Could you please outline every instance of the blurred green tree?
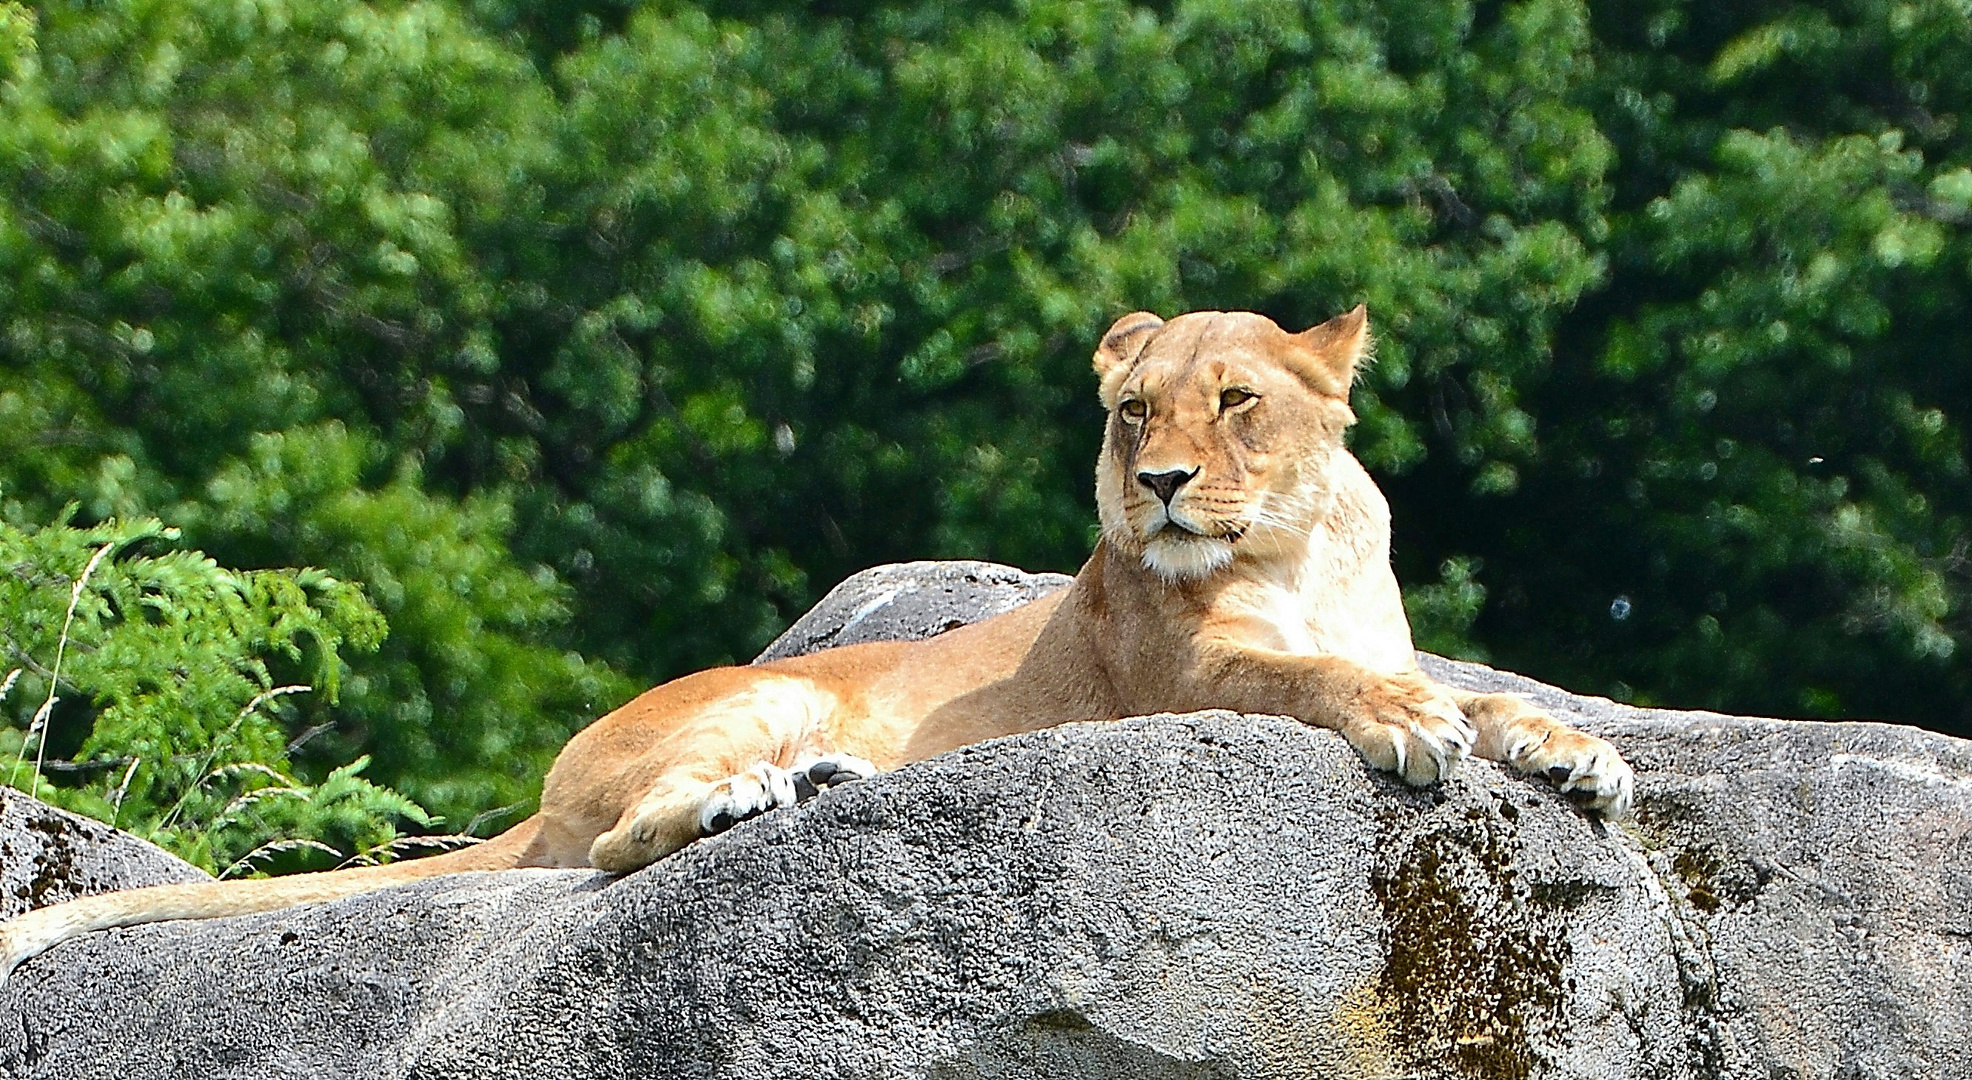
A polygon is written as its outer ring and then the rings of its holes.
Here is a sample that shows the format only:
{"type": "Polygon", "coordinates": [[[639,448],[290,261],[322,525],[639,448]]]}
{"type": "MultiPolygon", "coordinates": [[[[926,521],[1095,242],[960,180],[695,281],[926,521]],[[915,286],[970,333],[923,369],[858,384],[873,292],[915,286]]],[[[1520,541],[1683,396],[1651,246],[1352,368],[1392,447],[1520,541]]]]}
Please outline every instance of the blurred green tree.
{"type": "Polygon", "coordinates": [[[494,806],[522,816],[554,751],[582,723],[628,696],[630,682],[569,648],[569,591],[549,571],[511,556],[512,490],[502,477],[429,476],[422,462],[441,461],[467,422],[451,391],[456,373],[497,369],[492,312],[542,289],[474,255],[474,231],[527,230],[528,170],[547,158],[553,97],[530,63],[445,6],[303,1],[243,7],[173,1],[117,7],[0,4],[0,320],[0,494],[13,521],[47,520],[69,499],[87,520],[162,515],[228,566],[319,565],[363,586],[402,631],[355,665],[332,717],[301,706],[295,724],[335,723],[300,751],[298,764],[315,777],[361,753],[374,755],[370,774],[405,791],[455,826],[494,806]]]}
{"type": "Polygon", "coordinates": [[[1512,497],[1492,501],[1448,549],[1481,557],[1493,599],[1474,628],[1502,662],[1627,699],[1783,715],[1889,717],[1972,736],[1972,484],[1964,434],[1972,399],[1972,150],[1960,121],[1972,107],[1972,26],[1962,5],[1858,3],[1715,6],[1661,2],[1598,11],[1596,112],[1624,164],[1611,174],[1610,276],[1562,322],[1552,372],[1526,398],[1543,425],[1541,462],[1512,497]]]}

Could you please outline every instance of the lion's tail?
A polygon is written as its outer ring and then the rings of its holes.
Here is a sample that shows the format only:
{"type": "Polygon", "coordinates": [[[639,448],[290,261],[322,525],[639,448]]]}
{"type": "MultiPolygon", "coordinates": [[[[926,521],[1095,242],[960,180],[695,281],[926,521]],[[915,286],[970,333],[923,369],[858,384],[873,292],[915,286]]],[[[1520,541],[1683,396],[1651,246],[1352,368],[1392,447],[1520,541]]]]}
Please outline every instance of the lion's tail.
{"type": "Polygon", "coordinates": [[[271,878],[162,885],[94,895],[26,912],[0,925],[0,985],[22,963],[71,938],[91,931],[167,920],[213,918],[277,910],[303,904],[323,902],[445,874],[509,868],[517,866],[539,822],[532,819],[494,839],[471,847],[435,856],[380,865],[271,878]]]}

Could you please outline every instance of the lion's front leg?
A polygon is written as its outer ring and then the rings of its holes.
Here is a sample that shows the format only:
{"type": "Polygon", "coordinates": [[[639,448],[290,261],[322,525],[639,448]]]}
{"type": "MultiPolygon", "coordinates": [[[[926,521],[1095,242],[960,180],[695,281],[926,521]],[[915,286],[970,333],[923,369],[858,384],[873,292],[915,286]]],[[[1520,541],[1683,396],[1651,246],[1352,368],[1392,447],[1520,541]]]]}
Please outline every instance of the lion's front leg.
{"type": "Polygon", "coordinates": [[[1383,673],[1334,655],[1310,657],[1216,642],[1205,649],[1191,680],[1194,706],[1228,708],[1243,712],[1292,716],[1310,724],[1339,731],[1372,766],[1395,774],[1416,787],[1447,780],[1475,745],[1477,736],[1450,691],[1415,671],[1383,673]]]}
{"type": "Polygon", "coordinates": [[[1634,799],[1635,774],[1612,743],[1573,729],[1521,698],[1510,694],[1451,691],[1458,705],[1477,731],[1476,754],[1482,758],[1505,763],[1524,773],[1545,775],[1559,785],[1562,791],[1578,795],[1588,807],[1610,818],[1627,817],[1634,799]]]}

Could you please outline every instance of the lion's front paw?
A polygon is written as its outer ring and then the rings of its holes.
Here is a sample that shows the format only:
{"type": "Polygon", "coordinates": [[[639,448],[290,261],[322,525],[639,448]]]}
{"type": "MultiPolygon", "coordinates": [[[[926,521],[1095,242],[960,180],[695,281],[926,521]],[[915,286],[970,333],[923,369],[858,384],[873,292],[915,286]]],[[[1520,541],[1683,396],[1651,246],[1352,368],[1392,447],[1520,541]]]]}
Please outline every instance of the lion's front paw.
{"type": "Polygon", "coordinates": [[[1504,751],[1507,761],[1522,772],[1547,775],[1564,792],[1576,796],[1585,805],[1610,819],[1626,818],[1633,803],[1635,780],[1633,771],[1614,746],[1607,741],[1552,722],[1545,731],[1517,729],[1504,751]]]}
{"type": "Polygon", "coordinates": [[[1369,687],[1356,701],[1361,710],[1344,725],[1342,732],[1372,766],[1395,773],[1412,786],[1424,786],[1448,779],[1475,745],[1476,734],[1451,697],[1419,673],[1405,673],[1369,687]]]}

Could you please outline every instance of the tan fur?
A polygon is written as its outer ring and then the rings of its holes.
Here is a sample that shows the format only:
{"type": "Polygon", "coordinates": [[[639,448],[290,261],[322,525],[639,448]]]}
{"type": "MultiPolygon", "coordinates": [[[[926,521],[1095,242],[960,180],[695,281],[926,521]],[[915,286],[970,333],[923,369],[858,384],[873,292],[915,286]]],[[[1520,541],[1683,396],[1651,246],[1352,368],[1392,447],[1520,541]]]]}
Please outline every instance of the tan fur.
{"type": "Polygon", "coordinates": [[[547,776],[539,815],[479,848],[380,868],[244,882],[168,886],[96,896],[26,914],[0,927],[0,972],[78,932],[161,919],[239,914],[328,899],[443,873],[520,866],[587,867],[628,873],[662,858],[700,836],[713,809],[732,808],[734,817],[792,799],[786,771],[827,755],[850,755],[885,770],[988,738],[1070,722],[1209,708],[1282,715],[1341,732],[1371,764],[1419,785],[1444,780],[1468,753],[1551,775],[1606,814],[1627,812],[1633,776],[1610,743],[1569,729],[1515,696],[1470,694],[1436,684],[1418,670],[1389,557],[1389,508],[1343,442],[1349,387],[1369,339],[1362,307],[1296,336],[1253,314],[1196,312],[1166,322],[1144,312],[1123,317],[1104,338],[1094,356],[1108,419],[1096,483],[1104,536],[1070,588],[1001,616],[921,642],[857,645],[756,667],[706,670],[652,689],[573,737],[547,776]],[[1188,476],[1166,503],[1145,477],[1188,476]]]}

